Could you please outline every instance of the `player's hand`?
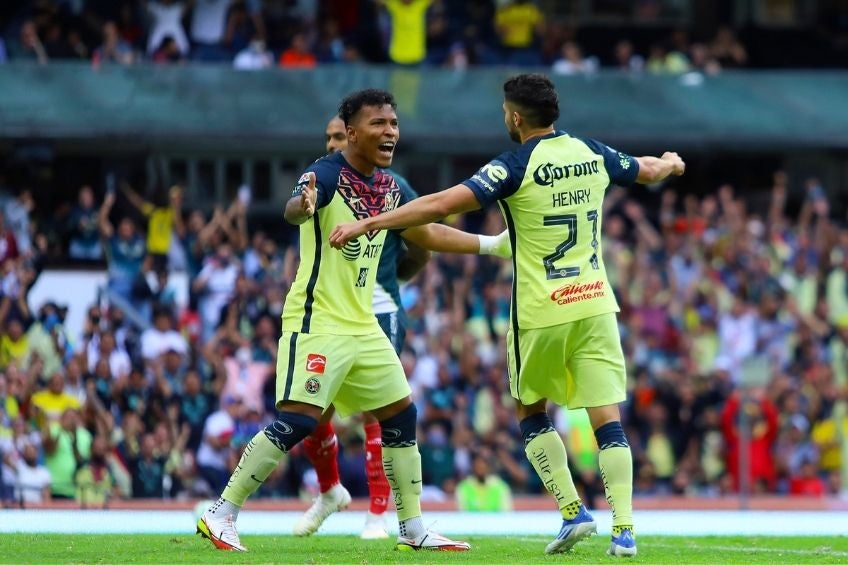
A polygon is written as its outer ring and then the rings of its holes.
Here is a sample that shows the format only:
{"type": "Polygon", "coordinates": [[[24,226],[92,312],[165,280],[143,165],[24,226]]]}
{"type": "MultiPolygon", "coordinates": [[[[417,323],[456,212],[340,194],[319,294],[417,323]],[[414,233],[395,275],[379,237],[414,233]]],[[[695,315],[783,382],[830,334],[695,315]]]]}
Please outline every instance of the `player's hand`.
{"type": "Polygon", "coordinates": [[[507,259],[512,257],[512,247],[510,241],[508,230],[504,230],[495,237],[495,241],[492,250],[492,254],[499,257],[507,259]]]}
{"type": "Polygon", "coordinates": [[[331,246],[337,249],[341,249],[350,241],[357,238],[365,233],[366,230],[364,229],[361,221],[357,222],[340,224],[334,228],[330,235],[329,240],[331,246]]]}
{"type": "Polygon", "coordinates": [[[685,170],[685,163],[676,152],[665,152],[662,157],[663,159],[671,162],[673,169],[671,174],[676,176],[680,176],[684,174],[685,170]]]}
{"type": "Polygon", "coordinates": [[[672,175],[679,176],[683,175],[685,170],[685,163],[676,152],[666,152],[662,155],[662,159],[671,162],[673,166],[672,175]]]}
{"type": "Polygon", "coordinates": [[[311,218],[315,212],[316,198],[317,198],[315,189],[316,179],[315,173],[310,171],[304,174],[307,178],[306,184],[302,188],[300,203],[301,211],[306,217],[311,218]]]}

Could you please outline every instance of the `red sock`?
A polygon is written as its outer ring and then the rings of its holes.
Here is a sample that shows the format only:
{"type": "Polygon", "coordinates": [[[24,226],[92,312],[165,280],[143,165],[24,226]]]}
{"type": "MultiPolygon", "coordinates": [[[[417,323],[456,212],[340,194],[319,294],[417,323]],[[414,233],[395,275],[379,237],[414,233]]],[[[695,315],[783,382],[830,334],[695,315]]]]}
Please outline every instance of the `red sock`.
{"type": "Polygon", "coordinates": [[[321,493],[325,493],[340,481],[337,458],[338,454],[338,444],[334,429],[331,423],[317,425],[313,433],[304,439],[304,449],[308,459],[315,469],[317,474],[321,493]]]}
{"type": "Polygon", "coordinates": [[[365,424],[366,442],[366,471],[368,483],[370,502],[369,512],[379,515],[386,511],[391,488],[385,476],[382,461],[381,429],[379,423],[365,424]]]}

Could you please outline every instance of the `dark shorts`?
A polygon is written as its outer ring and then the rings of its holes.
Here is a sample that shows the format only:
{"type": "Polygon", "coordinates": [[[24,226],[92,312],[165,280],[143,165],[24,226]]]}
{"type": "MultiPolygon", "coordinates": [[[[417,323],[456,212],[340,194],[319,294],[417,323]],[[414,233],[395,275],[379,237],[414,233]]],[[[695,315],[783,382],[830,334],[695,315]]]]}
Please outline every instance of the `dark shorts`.
{"type": "Polygon", "coordinates": [[[376,317],[381,328],[388,338],[396,352],[399,356],[403,349],[406,332],[405,324],[398,312],[392,312],[394,313],[377,314],[376,317]]]}

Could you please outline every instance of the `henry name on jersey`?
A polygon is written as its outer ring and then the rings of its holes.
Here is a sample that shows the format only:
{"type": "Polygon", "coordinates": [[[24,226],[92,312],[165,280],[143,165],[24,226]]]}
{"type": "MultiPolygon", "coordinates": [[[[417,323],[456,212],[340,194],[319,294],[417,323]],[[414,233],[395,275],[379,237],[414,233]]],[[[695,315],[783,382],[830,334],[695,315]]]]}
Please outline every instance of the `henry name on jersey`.
{"type": "MultiPolygon", "coordinates": [[[[541,186],[555,187],[556,181],[596,174],[600,172],[598,160],[594,160],[580,163],[557,165],[548,162],[537,167],[533,174],[534,181],[541,186]]],[[[556,207],[589,204],[591,196],[591,190],[586,188],[552,193],[552,206],[556,207]]]]}

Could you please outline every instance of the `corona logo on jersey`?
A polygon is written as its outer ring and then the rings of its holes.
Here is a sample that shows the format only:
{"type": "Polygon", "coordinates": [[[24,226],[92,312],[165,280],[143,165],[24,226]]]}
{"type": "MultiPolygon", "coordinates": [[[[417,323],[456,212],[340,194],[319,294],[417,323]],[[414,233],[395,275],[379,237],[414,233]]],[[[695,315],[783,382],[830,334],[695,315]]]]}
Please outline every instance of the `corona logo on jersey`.
{"type": "Polygon", "coordinates": [[[551,163],[545,163],[536,168],[533,174],[534,181],[539,185],[553,187],[556,181],[570,178],[596,174],[600,172],[598,161],[588,161],[583,163],[571,164],[566,164],[558,166],[551,163]]]}
{"type": "Polygon", "coordinates": [[[306,371],[314,373],[322,374],[325,372],[326,362],[326,357],[322,355],[318,354],[311,353],[307,355],[306,364],[306,371]]]}
{"type": "Polygon", "coordinates": [[[603,297],[605,294],[603,281],[595,281],[588,283],[569,283],[559,287],[550,294],[550,299],[557,304],[563,305],[586,300],[603,297]]]}

